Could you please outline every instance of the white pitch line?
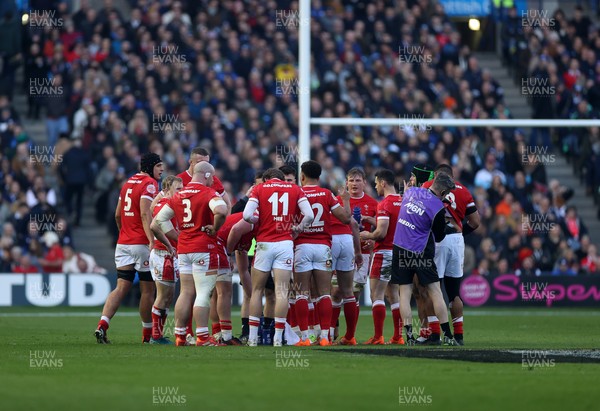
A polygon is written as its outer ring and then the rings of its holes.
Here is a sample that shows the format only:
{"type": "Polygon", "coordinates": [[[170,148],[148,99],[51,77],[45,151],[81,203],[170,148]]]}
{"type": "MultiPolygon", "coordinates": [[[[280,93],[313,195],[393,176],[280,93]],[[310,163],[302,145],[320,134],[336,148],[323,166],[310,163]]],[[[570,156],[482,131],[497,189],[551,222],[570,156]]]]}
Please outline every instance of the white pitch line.
{"type": "MultiPolygon", "coordinates": [[[[509,310],[500,311],[484,310],[465,310],[465,316],[509,316],[558,317],[585,315],[586,316],[600,316],[600,311],[591,310],[581,310],[573,311],[568,309],[560,310],[555,309],[546,311],[539,310],[509,310]]],[[[68,317],[99,317],[102,311],[98,311],[74,312],[24,312],[0,313],[0,318],[9,318],[13,317],[24,318],[45,318],[68,317]]],[[[115,315],[118,317],[135,317],[139,316],[139,312],[122,312],[115,315]]],[[[371,316],[371,313],[367,311],[362,311],[360,316],[371,316]]],[[[241,311],[232,311],[232,316],[239,316],[241,311]]]]}

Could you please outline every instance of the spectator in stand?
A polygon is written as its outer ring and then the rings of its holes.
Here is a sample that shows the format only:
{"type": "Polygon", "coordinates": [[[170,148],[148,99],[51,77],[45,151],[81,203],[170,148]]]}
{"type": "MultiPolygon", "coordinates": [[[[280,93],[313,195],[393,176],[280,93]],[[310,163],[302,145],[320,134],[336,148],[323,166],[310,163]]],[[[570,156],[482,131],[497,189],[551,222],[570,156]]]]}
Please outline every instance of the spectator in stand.
{"type": "Polygon", "coordinates": [[[106,274],[106,270],[98,266],[93,256],[82,252],[75,252],[71,246],[64,246],[63,249],[64,259],[62,267],[62,272],[67,273],[93,273],[106,274]]]}
{"type": "Polygon", "coordinates": [[[587,228],[578,216],[576,207],[574,206],[567,207],[565,217],[561,225],[562,231],[566,234],[566,238],[569,245],[573,250],[578,250],[580,247],[580,240],[582,236],[587,234],[587,228]]]}
{"type": "Polygon", "coordinates": [[[48,142],[51,147],[55,145],[60,134],[69,132],[69,127],[67,114],[68,90],[63,81],[63,76],[57,73],[53,78],[51,83],[43,83],[44,85],[51,84],[50,86],[41,87],[46,90],[42,90],[46,111],[46,122],[48,137],[48,142]]]}
{"type": "Polygon", "coordinates": [[[597,252],[597,248],[594,244],[590,244],[588,248],[587,254],[581,261],[581,267],[583,271],[588,274],[597,274],[600,269],[600,258],[597,252]]]}
{"type": "Polygon", "coordinates": [[[565,258],[561,258],[558,262],[553,271],[552,270],[552,275],[569,276],[573,276],[577,275],[577,273],[574,269],[569,266],[569,261],[565,258]]]}
{"type": "Polygon", "coordinates": [[[42,238],[42,239],[47,250],[44,254],[43,258],[37,259],[44,273],[61,273],[64,260],[64,257],[58,236],[55,232],[47,231],[42,238]]]}
{"type": "Polygon", "coordinates": [[[90,180],[90,162],[88,153],[82,147],[82,141],[78,137],[74,142],[72,147],[64,154],[60,169],[62,179],[64,183],[64,201],[66,208],[67,215],[74,216],[73,223],[75,227],[79,227],[83,206],[83,199],[85,186],[90,180]],[[75,207],[73,207],[73,197],[75,197],[75,207]]]}
{"type": "Polygon", "coordinates": [[[21,273],[25,274],[32,273],[38,273],[41,271],[36,266],[32,264],[31,258],[28,254],[24,254],[19,257],[19,259],[14,266],[11,272],[17,273],[21,273]]]}

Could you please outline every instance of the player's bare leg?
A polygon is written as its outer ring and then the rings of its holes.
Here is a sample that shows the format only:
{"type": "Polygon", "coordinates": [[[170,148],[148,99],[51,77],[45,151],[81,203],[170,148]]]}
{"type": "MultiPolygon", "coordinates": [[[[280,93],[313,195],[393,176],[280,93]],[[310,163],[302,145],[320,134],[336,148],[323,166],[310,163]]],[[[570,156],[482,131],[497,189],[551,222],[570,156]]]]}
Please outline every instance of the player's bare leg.
{"type": "Polygon", "coordinates": [[[400,313],[400,307],[399,286],[396,284],[388,283],[386,288],[385,295],[390,305],[393,319],[394,333],[391,339],[386,344],[401,344],[401,345],[405,343],[402,334],[403,322],[400,313]]]}
{"type": "Polygon", "coordinates": [[[416,340],[414,337],[412,327],[412,312],[410,304],[411,299],[413,291],[413,284],[405,284],[399,285],[400,303],[400,311],[406,333],[406,341],[407,345],[416,345],[416,340]]]}
{"type": "Polygon", "coordinates": [[[252,290],[252,282],[249,269],[248,271],[248,257],[246,253],[241,253],[240,251],[236,251],[235,253],[238,270],[243,291],[243,300],[241,306],[241,310],[242,332],[240,337],[240,341],[245,344],[247,341],[249,333],[248,316],[249,318],[249,307],[252,290]]]}
{"type": "Polygon", "coordinates": [[[292,270],[278,269],[274,268],[273,271],[275,286],[275,308],[274,312],[275,328],[275,334],[273,340],[273,346],[282,346],[283,334],[284,333],[288,307],[288,291],[292,273],[292,270]]]}
{"type": "Polygon", "coordinates": [[[258,330],[260,323],[260,317],[262,314],[262,299],[268,276],[272,274],[257,269],[253,267],[251,276],[252,284],[252,290],[249,308],[249,331],[248,346],[256,346],[258,339],[258,330]]]}
{"type": "Polygon", "coordinates": [[[419,284],[414,288],[418,289],[419,299],[418,305],[419,319],[421,325],[421,329],[425,332],[421,332],[417,342],[422,344],[426,344],[430,341],[437,342],[440,338],[440,321],[436,315],[433,303],[429,293],[428,289],[419,284]]]}
{"type": "MultiPolygon", "coordinates": [[[[156,287],[153,280],[147,281],[141,280],[139,281],[141,294],[139,305],[139,311],[142,322],[143,330],[143,342],[149,342],[152,334],[152,307],[155,299],[156,287]]],[[[146,275],[151,278],[149,273],[146,275]]],[[[140,277],[143,273],[139,273],[140,277]]]]}
{"type": "Polygon", "coordinates": [[[193,315],[196,323],[196,346],[210,346],[221,345],[210,335],[208,327],[210,308],[211,295],[216,287],[218,270],[209,270],[205,272],[197,272],[193,274],[196,296],[194,303],[193,315]]]}
{"type": "Polygon", "coordinates": [[[264,320],[263,325],[263,329],[270,328],[273,324],[274,319],[275,315],[275,290],[269,288],[265,288],[264,294],[265,298],[265,304],[263,314],[264,320]]]}
{"type": "Polygon", "coordinates": [[[345,334],[340,341],[340,344],[345,345],[356,345],[355,335],[358,316],[358,311],[356,308],[356,298],[353,292],[353,286],[354,270],[348,271],[342,271],[338,270],[337,273],[338,286],[342,296],[343,296],[342,300],[343,308],[346,324],[346,330],[345,334]]]}
{"type": "Polygon", "coordinates": [[[117,284],[114,290],[108,296],[102,311],[102,316],[111,319],[116,313],[121,303],[126,296],[132,288],[132,282],[121,279],[117,279],[117,284]]]}
{"type": "Polygon", "coordinates": [[[217,302],[216,309],[220,323],[221,339],[223,343],[228,344],[232,342],[237,343],[234,345],[239,345],[239,340],[233,338],[232,329],[231,312],[232,285],[231,280],[226,281],[217,281],[216,286],[217,302]]]}
{"type": "Polygon", "coordinates": [[[309,309],[310,283],[311,271],[304,272],[294,272],[294,289],[296,293],[296,300],[295,309],[296,319],[301,335],[301,340],[295,345],[302,346],[310,344],[308,328],[309,324],[309,309]]]}
{"type": "Polygon", "coordinates": [[[180,274],[180,293],[175,305],[175,327],[176,345],[180,346],[187,345],[186,339],[187,333],[187,324],[191,314],[191,310],[195,297],[195,288],[193,276],[190,274],[180,274]]]}
{"type": "Polygon", "coordinates": [[[427,288],[421,286],[416,275],[413,280],[413,294],[417,307],[418,316],[419,320],[419,337],[417,338],[417,342],[422,343],[426,342],[431,335],[431,331],[429,327],[427,311],[427,301],[428,299],[427,288]]]}
{"type": "MultiPolygon", "coordinates": [[[[312,344],[317,343],[321,332],[321,328],[318,314],[317,309],[317,301],[319,295],[315,280],[314,274],[316,270],[313,270],[310,280],[310,288],[309,311],[309,337],[312,344]]],[[[330,318],[328,322],[329,324],[330,318]]]]}
{"type": "Polygon", "coordinates": [[[315,290],[317,297],[316,311],[320,327],[320,332],[319,345],[324,346],[332,345],[329,339],[330,322],[332,317],[332,302],[330,293],[331,291],[331,279],[332,275],[331,271],[313,270],[313,277],[315,290]]]}
{"type": "Polygon", "coordinates": [[[128,276],[132,280],[127,280],[119,277],[115,288],[109,295],[103,307],[100,322],[99,320],[95,334],[98,343],[108,343],[110,342],[107,337],[107,329],[108,331],[110,321],[116,313],[122,302],[132,288],[132,282],[135,275],[135,266],[133,264],[121,267],[117,267],[117,271],[119,274],[128,276]]]}
{"type": "Polygon", "coordinates": [[[463,318],[463,303],[459,295],[460,286],[462,278],[450,277],[444,277],[444,285],[450,301],[449,305],[453,326],[455,339],[459,345],[464,345],[463,318]]]}
{"type": "Polygon", "coordinates": [[[385,344],[383,332],[386,314],[386,308],[384,298],[388,282],[375,278],[369,278],[370,286],[370,297],[372,301],[372,312],[374,328],[374,335],[364,343],[370,345],[381,345],[385,344]]]}
{"type": "Polygon", "coordinates": [[[214,290],[211,296],[210,310],[209,316],[211,324],[211,332],[214,338],[218,340],[221,336],[221,331],[220,320],[217,308],[218,302],[218,293],[214,290]]]}
{"type": "Polygon", "coordinates": [[[338,285],[337,275],[337,271],[333,270],[333,276],[335,276],[332,280],[331,290],[332,304],[332,317],[330,323],[330,337],[331,341],[335,341],[338,336],[338,327],[337,325],[341,311],[342,306],[343,296],[342,292],[338,285]]]}
{"type": "MultiPolygon", "coordinates": [[[[445,301],[444,300],[439,281],[429,284],[428,285],[428,293],[431,300],[433,304],[434,310],[436,315],[440,321],[440,326],[444,334],[444,343],[450,345],[457,345],[450,330],[448,319],[448,313],[445,301]]],[[[432,337],[435,338],[435,337],[432,333],[432,337]]]]}
{"type": "Polygon", "coordinates": [[[156,289],[156,297],[152,309],[152,337],[150,343],[166,344],[170,343],[164,337],[164,326],[166,322],[168,314],[168,310],[172,302],[175,288],[175,282],[159,281],[155,281],[156,289]]]}

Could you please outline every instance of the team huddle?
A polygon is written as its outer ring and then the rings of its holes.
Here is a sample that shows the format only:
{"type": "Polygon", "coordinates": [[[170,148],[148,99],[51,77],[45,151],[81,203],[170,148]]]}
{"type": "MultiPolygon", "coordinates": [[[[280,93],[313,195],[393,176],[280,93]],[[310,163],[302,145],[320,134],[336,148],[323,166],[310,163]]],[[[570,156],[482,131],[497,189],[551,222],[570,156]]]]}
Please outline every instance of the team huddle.
{"type": "Polygon", "coordinates": [[[162,161],[156,153],[142,155],[139,172],[130,178],[121,189],[115,215],[119,236],[115,252],[117,285],[107,298],[95,335],[98,343],[109,343],[107,333],[110,321],[131,288],[137,271],[141,293],[139,309],[144,344],[174,344],[163,335],[169,309],[174,300],[176,282],[181,282],[175,305],[175,346],[271,345],[276,347],[288,344],[302,346],[357,345],[355,334],[358,320],[360,295],[369,281],[374,332],[364,345],[400,344],[463,345],[463,308],[459,293],[464,257],[464,236],[478,228],[479,216],[472,197],[466,188],[453,180],[451,167],[443,164],[434,168],[416,164],[402,194],[396,192],[394,172],[383,169],[375,174],[375,190],[382,199],[379,203],[365,193],[367,177],[361,168],[353,168],[347,172],[346,185],[336,196],[329,190],[319,186],[321,167],[315,160],[301,164],[300,185],[296,184],[295,170],[287,166],[258,173],[246,197],[233,206],[204,149],[196,147],[190,155],[189,168],[180,174],[164,178],[160,192],[158,185],[163,173],[162,161]],[[241,309],[242,333],[238,339],[232,335],[231,308],[233,259],[239,273],[244,296],[241,309]],[[384,337],[387,299],[393,313],[393,335],[388,341],[384,337]],[[411,299],[414,295],[419,315],[419,334],[413,331],[411,299]],[[339,318],[343,308],[346,328],[343,336],[339,331],[339,318]],[[453,331],[448,320],[448,306],[451,313],[453,331]],[[442,287],[446,290],[449,306],[445,302],[442,287]]]}

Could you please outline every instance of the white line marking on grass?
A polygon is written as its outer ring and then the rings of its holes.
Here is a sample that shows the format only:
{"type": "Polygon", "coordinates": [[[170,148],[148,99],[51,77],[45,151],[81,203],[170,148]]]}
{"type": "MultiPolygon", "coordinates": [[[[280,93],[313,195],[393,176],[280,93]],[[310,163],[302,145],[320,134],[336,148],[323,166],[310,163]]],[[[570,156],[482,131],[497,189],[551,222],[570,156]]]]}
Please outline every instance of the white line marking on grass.
{"type": "MultiPolygon", "coordinates": [[[[496,311],[492,310],[467,310],[465,312],[465,316],[517,316],[550,317],[554,316],[558,317],[571,316],[600,316],[600,311],[596,310],[577,310],[563,309],[541,310],[530,310],[508,309],[500,310],[496,311]]],[[[18,312],[0,313],[0,317],[40,318],[71,317],[99,317],[101,314],[101,310],[91,312],[74,312],[70,311],[52,312],[18,312]]],[[[121,312],[116,314],[117,317],[135,317],[139,316],[139,312],[121,312]]],[[[365,310],[361,312],[361,316],[372,316],[371,312],[365,310]]],[[[239,316],[241,311],[232,311],[232,316],[239,316]]]]}

